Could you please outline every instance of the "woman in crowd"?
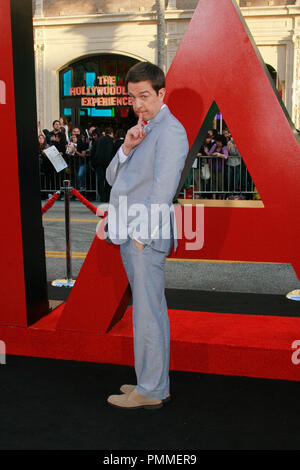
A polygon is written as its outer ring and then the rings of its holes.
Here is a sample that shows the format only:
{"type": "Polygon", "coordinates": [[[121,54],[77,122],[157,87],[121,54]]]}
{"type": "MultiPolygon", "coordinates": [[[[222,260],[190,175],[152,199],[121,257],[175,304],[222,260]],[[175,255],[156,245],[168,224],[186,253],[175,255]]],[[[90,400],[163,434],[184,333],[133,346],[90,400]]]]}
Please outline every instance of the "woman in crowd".
{"type": "Polygon", "coordinates": [[[66,138],[66,142],[69,142],[70,140],[69,135],[69,131],[68,122],[66,118],[67,117],[61,117],[60,116],[59,121],[61,128],[61,132],[63,128],[66,138]]]}
{"type": "MultiPolygon", "coordinates": [[[[194,170],[194,177],[196,185],[199,191],[209,191],[209,184],[211,169],[210,161],[204,157],[209,155],[209,152],[213,144],[212,141],[212,136],[209,132],[206,137],[197,154],[197,157],[200,157],[197,162],[197,166],[195,165],[195,161],[193,166],[194,170]]],[[[202,197],[201,195],[198,196],[202,197]]]]}
{"type": "Polygon", "coordinates": [[[76,183],[77,189],[78,187],[80,191],[85,191],[86,187],[86,184],[85,179],[87,166],[86,163],[86,157],[88,145],[86,141],[85,136],[79,135],[77,137],[77,143],[75,148],[74,157],[76,161],[75,163],[75,167],[78,168],[77,173],[77,185],[76,183]]]}
{"type": "Polygon", "coordinates": [[[228,157],[226,169],[226,174],[227,172],[226,178],[228,191],[230,192],[235,191],[233,192],[241,191],[240,180],[241,156],[239,150],[232,138],[228,143],[227,147],[228,151],[228,157]]]}
{"type": "MultiPolygon", "coordinates": [[[[224,194],[219,194],[224,191],[224,161],[228,158],[227,141],[225,136],[218,134],[215,138],[215,144],[210,148],[209,154],[215,157],[212,162],[212,190],[215,190],[218,194],[217,199],[224,199],[224,194]]],[[[213,199],[216,199],[216,194],[213,194],[213,199]]]]}
{"type": "Polygon", "coordinates": [[[47,142],[46,138],[44,134],[39,134],[38,139],[38,152],[39,162],[41,181],[41,190],[44,190],[42,194],[42,199],[44,199],[48,196],[46,190],[50,189],[53,182],[53,166],[48,158],[44,152],[49,146],[47,142]]]}

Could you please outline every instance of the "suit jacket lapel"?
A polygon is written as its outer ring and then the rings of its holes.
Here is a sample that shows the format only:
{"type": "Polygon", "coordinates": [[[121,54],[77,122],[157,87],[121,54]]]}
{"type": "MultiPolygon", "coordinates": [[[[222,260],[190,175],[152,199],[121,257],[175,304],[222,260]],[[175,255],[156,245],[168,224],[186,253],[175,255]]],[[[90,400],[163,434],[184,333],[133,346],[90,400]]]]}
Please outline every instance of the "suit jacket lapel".
{"type": "MultiPolygon", "coordinates": [[[[167,105],[162,109],[157,113],[157,114],[144,128],[147,135],[149,134],[154,127],[160,123],[162,119],[163,119],[168,115],[170,114],[169,107],[168,109],[167,105]]],[[[138,146],[134,148],[131,153],[127,158],[127,160],[131,159],[134,153],[139,146],[138,146]]],[[[140,146],[142,144],[141,142],[140,146]]]]}
{"type": "Polygon", "coordinates": [[[149,123],[145,126],[145,130],[147,134],[167,116],[170,112],[167,106],[167,105],[162,109],[161,109],[153,119],[151,119],[149,123]]]}

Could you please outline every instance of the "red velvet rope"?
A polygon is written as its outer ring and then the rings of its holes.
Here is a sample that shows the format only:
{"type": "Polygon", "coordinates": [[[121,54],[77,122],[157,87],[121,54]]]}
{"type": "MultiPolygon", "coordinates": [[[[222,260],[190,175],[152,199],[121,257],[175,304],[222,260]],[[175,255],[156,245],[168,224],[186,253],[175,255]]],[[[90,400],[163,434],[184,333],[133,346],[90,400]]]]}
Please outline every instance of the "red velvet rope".
{"type": "Polygon", "coordinates": [[[55,193],[54,193],[52,197],[46,202],[42,208],[42,215],[46,213],[54,204],[59,197],[60,196],[60,192],[59,191],[55,193]]]}
{"type": "Polygon", "coordinates": [[[72,191],[72,194],[89,209],[96,215],[99,217],[104,217],[107,213],[106,211],[104,214],[104,212],[92,204],[83,196],[82,196],[80,192],[74,188],[72,191]]]}

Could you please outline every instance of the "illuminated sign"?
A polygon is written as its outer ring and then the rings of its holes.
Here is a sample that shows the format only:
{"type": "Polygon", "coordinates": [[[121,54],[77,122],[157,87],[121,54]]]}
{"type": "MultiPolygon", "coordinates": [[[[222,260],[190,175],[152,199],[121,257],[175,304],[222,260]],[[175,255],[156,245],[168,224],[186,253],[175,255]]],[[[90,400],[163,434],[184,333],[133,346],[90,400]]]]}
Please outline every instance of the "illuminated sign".
{"type": "Polygon", "coordinates": [[[91,86],[79,86],[70,88],[70,96],[81,96],[81,106],[95,107],[118,106],[132,106],[132,99],[128,95],[125,86],[121,86],[117,84],[117,76],[98,76],[97,78],[99,85],[91,86]]]}

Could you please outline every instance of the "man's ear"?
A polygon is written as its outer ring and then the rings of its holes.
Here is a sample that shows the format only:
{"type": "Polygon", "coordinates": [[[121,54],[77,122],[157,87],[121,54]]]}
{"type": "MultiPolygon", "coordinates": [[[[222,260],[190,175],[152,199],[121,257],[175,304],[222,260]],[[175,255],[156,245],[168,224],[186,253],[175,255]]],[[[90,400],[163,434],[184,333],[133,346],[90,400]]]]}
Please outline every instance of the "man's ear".
{"type": "Polygon", "coordinates": [[[166,89],[165,88],[161,88],[158,92],[158,96],[163,100],[165,96],[166,92],[166,89]]]}

